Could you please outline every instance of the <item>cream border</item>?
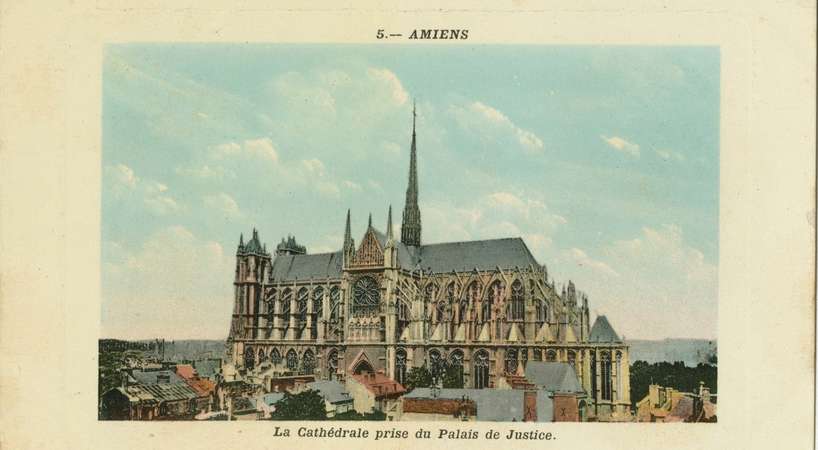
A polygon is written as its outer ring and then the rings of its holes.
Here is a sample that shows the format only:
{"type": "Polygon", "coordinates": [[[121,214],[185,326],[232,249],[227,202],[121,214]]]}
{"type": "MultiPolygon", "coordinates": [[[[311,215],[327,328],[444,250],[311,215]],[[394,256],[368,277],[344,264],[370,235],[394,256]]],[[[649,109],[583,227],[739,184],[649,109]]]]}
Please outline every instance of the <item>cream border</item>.
{"type": "MultiPolygon", "coordinates": [[[[310,2],[311,12],[252,0],[220,5],[213,1],[143,2],[78,0],[71,2],[3,2],[0,6],[0,229],[1,364],[0,369],[0,445],[4,448],[267,448],[280,445],[315,448],[337,446],[339,442],[272,439],[269,423],[104,423],[96,421],[96,346],[99,312],[100,75],[103,43],[136,41],[269,42],[374,42],[376,28],[449,27],[471,29],[468,43],[720,45],[722,58],[722,94],[719,347],[720,351],[719,423],[714,425],[588,424],[479,424],[468,428],[500,430],[542,428],[557,433],[556,442],[513,442],[514,447],[591,448],[808,448],[812,442],[814,352],[815,6],[813,1],[751,2],[732,1],[618,2],[587,1],[536,3],[523,0],[475,6],[472,2],[453,2],[443,10],[430,1],[399,9],[386,2],[310,2]]],[[[388,447],[412,446],[489,448],[498,442],[414,441],[387,442],[388,447]]],[[[347,440],[342,446],[377,448],[381,442],[347,440]]],[[[381,424],[414,430],[417,424],[381,424]]]]}

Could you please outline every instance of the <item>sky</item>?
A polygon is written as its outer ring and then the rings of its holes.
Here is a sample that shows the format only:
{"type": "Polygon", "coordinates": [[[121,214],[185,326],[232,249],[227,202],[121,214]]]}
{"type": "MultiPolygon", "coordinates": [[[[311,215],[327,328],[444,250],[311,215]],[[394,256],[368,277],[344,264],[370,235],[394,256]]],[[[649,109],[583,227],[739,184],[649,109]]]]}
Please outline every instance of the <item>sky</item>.
{"type": "Polygon", "coordinates": [[[424,243],[521,236],[558,287],[571,280],[588,296],[592,317],[605,314],[619,334],[629,339],[717,338],[719,170],[719,50],[714,47],[618,47],[475,45],[405,45],[118,44],[105,48],[103,72],[102,291],[101,336],[118,338],[219,339],[227,337],[232,306],[235,253],[240,233],[247,237],[255,226],[269,249],[290,233],[313,254],[341,248],[347,208],[351,209],[353,235],[359,243],[371,212],[376,228],[385,229],[388,207],[394,207],[397,236],[406,188],[413,106],[416,101],[419,186],[424,243]]]}

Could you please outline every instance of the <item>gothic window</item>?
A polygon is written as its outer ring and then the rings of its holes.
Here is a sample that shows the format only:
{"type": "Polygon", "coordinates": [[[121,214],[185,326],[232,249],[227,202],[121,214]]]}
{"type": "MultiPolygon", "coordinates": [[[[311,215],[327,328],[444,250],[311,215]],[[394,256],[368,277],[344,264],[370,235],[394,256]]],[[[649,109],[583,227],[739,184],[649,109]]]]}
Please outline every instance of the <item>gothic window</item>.
{"type": "Polygon", "coordinates": [[[330,290],[330,320],[335,322],[339,319],[340,311],[340,290],[337,286],[333,286],[330,290]]]}
{"type": "Polygon", "coordinates": [[[277,292],[275,288],[266,288],[264,296],[264,302],[267,314],[272,315],[274,311],[274,304],[277,292]]]}
{"type": "Polygon", "coordinates": [[[555,350],[547,350],[546,353],[546,361],[549,362],[553,362],[557,361],[557,354],[555,350]]]}
{"type": "MultiPolygon", "coordinates": [[[[285,289],[281,300],[282,304],[281,309],[281,313],[284,315],[289,315],[290,311],[292,295],[292,292],[289,288],[285,289]]],[[[285,324],[289,322],[285,320],[285,324]]]]}
{"type": "Polygon", "coordinates": [[[376,281],[371,277],[366,276],[357,280],[354,286],[354,295],[353,299],[352,312],[354,316],[373,316],[378,314],[380,301],[380,289],[376,281]]]}
{"type": "Polygon", "coordinates": [[[301,288],[298,292],[296,306],[297,304],[297,311],[299,322],[302,326],[306,322],[307,310],[307,306],[309,294],[307,288],[301,288]]]}
{"type": "Polygon", "coordinates": [[[601,400],[611,400],[612,396],[611,360],[609,352],[606,351],[601,353],[601,400]]]}
{"type": "Polygon", "coordinates": [[[568,350],[567,355],[567,359],[568,363],[576,369],[576,353],[572,350],[568,350]]]}
{"type": "Polygon", "coordinates": [[[491,310],[497,305],[501,304],[504,290],[505,290],[505,284],[498,280],[492,283],[487,291],[486,295],[481,308],[481,322],[488,322],[491,318],[491,310]]]}
{"type": "Polygon", "coordinates": [[[488,353],[484,350],[480,350],[473,355],[473,373],[474,389],[481,389],[489,387],[489,366],[490,362],[488,353]]]}
{"type": "Polygon", "coordinates": [[[267,357],[264,350],[262,348],[259,352],[258,358],[259,364],[263,363],[267,361],[267,357]]]}
{"type": "Polygon", "coordinates": [[[319,286],[313,290],[313,305],[312,311],[316,319],[321,319],[323,314],[323,299],[324,289],[319,286]]]}
{"type": "Polygon", "coordinates": [[[515,373],[517,369],[518,363],[518,351],[515,349],[509,349],[506,351],[505,364],[504,368],[506,373],[515,373]]]}
{"type": "Polygon", "coordinates": [[[464,323],[468,318],[468,298],[462,298],[459,304],[458,313],[458,317],[459,323],[464,323]]]}
{"type": "Polygon", "coordinates": [[[398,339],[408,325],[410,319],[409,306],[406,301],[398,300],[397,311],[397,326],[396,328],[397,334],[398,339]]]}
{"type": "MultiPolygon", "coordinates": [[[[461,301],[461,314],[462,316],[467,309],[463,306],[471,305],[473,308],[476,308],[479,303],[480,296],[480,292],[482,287],[479,281],[473,281],[465,290],[463,293],[463,298],[465,302],[461,301]]],[[[461,317],[461,322],[463,321],[464,317],[461,317]]],[[[475,309],[472,311],[476,311],[475,309]]]]}
{"type": "Polygon", "coordinates": [[[538,348],[534,348],[536,349],[533,349],[533,356],[532,356],[534,361],[542,361],[542,350],[538,348]]]}
{"type": "Polygon", "coordinates": [[[444,361],[439,351],[435,349],[432,349],[429,354],[430,374],[435,380],[442,374],[444,367],[444,361]]]}
{"type": "Polygon", "coordinates": [[[273,349],[270,353],[269,357],[272,363],[276,365],[280,363],[282,359],[280,354],[278,350],[277,349],[273,349]]]}
{"type": "Polygon", "coordinates": [[[398,321],[403,322],[408,322],[410,318],[409,310],[409,306],[406,301],[400,300],[398,302],[398,321]]]}
{"type": "Polygon", "coordinates": [[[338,354],[337,350],[332,349],[327,358],[327,370],[329,375],[329,379],[332,380],[337,376],[338,358],[338,354]]]}
{"type": "Polygon", "coordinates": [[[315,369],[316,363],[315,357],[311,349],[307,349],[304,353],[302,360],[302,373],[308,375],[313,374],[315,369]]]}
{"type": "Polygon", "coordinates": [[[463,368],[464,362],[464,353],[460,350],[454,350],[449,356],[449,366],[454,372],[457,376],[458,381],[457,385],[462,387],[464,372],[463,368]]]}
{"type": "Polygon", "coordinates": [[[591,371],[591,390],[593,398],[597,398],[597,378],[596,355],[596,351],[591,351],[590,363],[591,371]]]}
{"type": "Polygon", "coordinates": [[[519,321],[524,320],[524,291],[523,286],[519,279],[513,282],[511,290],[510,320],[519,321]]]}
{"type": "Polygon", "coordinates": [[[286,366],[288,370],[292,372],[296,372],[298,368],[298,357],[296,352],[292,349],[287,352],[286,357],[286,366]]]}
{"type": "Polygon", "coordinates": [[[401,348],[396,351],[395,370],[395,376],[397,382],[403,385],[406,381],[407,363],[407,355],[405,350],[401,348]]]}
{"type": "Polygon", "coordinates": [[[548,321],[548,309],[546,301],[537,299],[539,300],[535,300],[536,308],[536,321],[539,323],[544,323],[548,321]]]}
{"type": "Polygon", "coordinates": [[[615,372],[617,384],[615,385],[617,386],[616,393],[616,397],[621,398],[620,396],[622,391],[622,378],[621,374],[622,364],[622,354],[619,350],[616,353],[616,364],[615,368],[616,372],[615,372]]]}
{"type": "Polygon", "coordinates": [[[449,304],[454,304],[454,301],[456,297],[456,287],[455,282],[450,282],[452,283],[449,283],[446,289],[446,299],[449,304]]]}
{"type": "Polygon", "coordinates": [[[255,353],[252,347],[246,347],[244,355],[244,364],[246,369],[251,370],[255,367],[255,353]]]}

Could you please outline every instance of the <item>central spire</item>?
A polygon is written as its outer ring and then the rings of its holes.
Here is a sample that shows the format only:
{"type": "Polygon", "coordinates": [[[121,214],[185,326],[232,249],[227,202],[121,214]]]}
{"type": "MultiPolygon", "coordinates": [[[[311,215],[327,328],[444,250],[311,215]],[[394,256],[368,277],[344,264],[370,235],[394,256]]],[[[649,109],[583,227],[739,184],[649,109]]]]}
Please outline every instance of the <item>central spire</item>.
{"type": "Polygon", "coordinates": [[[413,102],[413,123],[410,156],[409,178],[407,188],[405,205],[403,213],[401,231],[401,240],[405,245],[414,246],[419,246],[421,243],[421,220],[420,211],[418,205],[418,190],[416,144],[416,109],[413,102]]]}

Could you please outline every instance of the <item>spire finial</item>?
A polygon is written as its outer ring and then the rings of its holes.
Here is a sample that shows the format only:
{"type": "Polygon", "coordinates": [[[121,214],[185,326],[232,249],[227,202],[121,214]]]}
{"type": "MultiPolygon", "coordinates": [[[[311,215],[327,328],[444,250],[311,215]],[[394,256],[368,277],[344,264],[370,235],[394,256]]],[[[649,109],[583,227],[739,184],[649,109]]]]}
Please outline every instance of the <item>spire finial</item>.
{"type": "Polygon", "coordinates": [[[393,240],[392,221],[392,210],[391,205],[390,203],[388,211],[387,228],[387,238],[390,242],[391,241],[393,240]]]}
{"type": "Polygon", "coordinates": [[[403,213],[401,231],[401,240],[404,244],[412,246],[420,246],[421,242],[421,222],[420,213],[418,205],[418,195],[416,134],[416,108],[413,100],[413,123],[410,154],[409,178],[406,193],[406,199],[403,213]]]}
{"type": "Polygon", "coordinates": [[[370,211],[368,221],[368,228],[372,228],[372,215],[370,211]]]}

